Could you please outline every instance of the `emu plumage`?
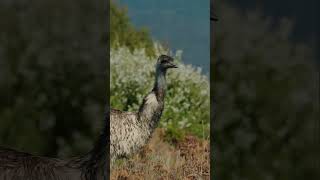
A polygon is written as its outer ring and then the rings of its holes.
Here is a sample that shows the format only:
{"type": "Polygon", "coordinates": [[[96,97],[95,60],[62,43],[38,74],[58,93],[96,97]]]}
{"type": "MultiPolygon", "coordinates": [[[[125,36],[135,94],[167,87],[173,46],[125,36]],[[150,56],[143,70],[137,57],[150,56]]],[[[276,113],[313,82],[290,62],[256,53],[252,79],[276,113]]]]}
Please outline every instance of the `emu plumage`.
{"type": "Polygon", "coordinates": [[[177,66],[173,64],[173,58],[165,55],[161,55],[158,59],[156,66],[155,81],[154,86],[152,90],[143,100],[138,112],[125,112],[113,109],[111,110],[110,129],[110,156],[111,162],[120,157],[125,157],[130,155],[134,153],[147,143],[154,130],[158,124],[164,108],[164,101],[166,86],[166,75],[167,69],[172,68],[176,68],[177,66]]]}

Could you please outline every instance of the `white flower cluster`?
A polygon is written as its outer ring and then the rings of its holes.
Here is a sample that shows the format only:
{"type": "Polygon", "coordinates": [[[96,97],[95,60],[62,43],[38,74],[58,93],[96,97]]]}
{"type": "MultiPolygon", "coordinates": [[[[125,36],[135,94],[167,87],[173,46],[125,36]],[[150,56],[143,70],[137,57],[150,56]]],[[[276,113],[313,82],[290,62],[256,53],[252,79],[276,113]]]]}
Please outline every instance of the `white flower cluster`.
{"type": "MultiPolygon", "coordinates": [[[[209,135],[210,113],[210,98],[209,81],[208,77],[202,74],[200,68],[195,68],[190,65],[186,65],[181,62],[181,51],[177,51],[174,56],[175,60],[179,67],[178,69],[169,70],[167,80],[167,92],[165,102],[165,109],[160,123],[162,127],[178,132],[191,133],[201,136],[205,135],[207,138],[209,135]]],[[[137,50],[132,53],[126,47],[121,47],[116,49],[111,49],[111,67],[111,106],[122,110],[131,111],[137,111],[141,103],[144,96],[151,90],[154,83],[154,76],[156,59],[151,58],[146,55],[144,49],[137,50]]],[[[164,54],[168,54],[160,45],[155,44],[157,51],[157,55],[164,54]]]]}

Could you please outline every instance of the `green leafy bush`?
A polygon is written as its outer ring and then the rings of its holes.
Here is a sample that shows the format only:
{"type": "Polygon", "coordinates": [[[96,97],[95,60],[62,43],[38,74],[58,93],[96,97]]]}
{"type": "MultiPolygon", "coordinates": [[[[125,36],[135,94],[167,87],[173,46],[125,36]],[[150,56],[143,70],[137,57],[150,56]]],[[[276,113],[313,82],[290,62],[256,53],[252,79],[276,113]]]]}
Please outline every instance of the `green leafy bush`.
{"type": "MultiPolygon", "coordinates": [[[[167,129],[167,134],[171,135],[171,138],[178,138],[187,133],[191,133],[199,136],[200,137],[209,137],[209,110],[210,106],[209,95],[209,82],[208,77],[202,74],[200,68],[197,69],[189,65],[186,65],[181,62],[181,52],[179,51],[174,55],[179,67],[180,68],[168,71],[167,82],[167,93],[165,101],[165,108],[164,113],[160,122],[160,126],[167,129]]],[[[143,49],[138,49],[131,53],[129,49],[124,47],[121,47],[117,49],[111,49],[111,107],[127,111],[137,111],[141,103],[144,96],[151,90],[154,83],[154,75],[156,58],[151,58],[147,56],[143,49]]],[[[156,45],[157,49],[156,54],[167,53],[158,45],[156,45]]]]}

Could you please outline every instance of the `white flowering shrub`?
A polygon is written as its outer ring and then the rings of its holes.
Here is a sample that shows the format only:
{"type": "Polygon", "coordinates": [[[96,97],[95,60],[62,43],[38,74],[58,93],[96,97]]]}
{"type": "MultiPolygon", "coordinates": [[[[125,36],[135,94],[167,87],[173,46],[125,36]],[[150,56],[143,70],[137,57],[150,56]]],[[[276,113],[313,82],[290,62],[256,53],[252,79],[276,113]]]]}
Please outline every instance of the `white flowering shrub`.
{"type": "MultiPolygon", "coordinates": [[[[160,122],[160,126],[166,129],[169,137],[179,138],[188,133],[207,138],[209,137],[210,112],[209,83],[208,77],[202,74],[200,68],[195,68],[190,65],[186,65],[181,62],[181,51],[178,51],[174,56],[179,68],[169,70],[167,77],[167,91],[165,101],[165,107],[162,118],[160,122]]],[[[111,49],[111,107],[127,111],[137,111],[144,97],[152,89],[154,82],[154,78],[156,58],[152,59],[146,55],[144,49],[136,50],[132,53],[126,48],[123,47],[115,49],[111,49]]],[[[158,45],[156,45],[157,56],[163,53],[167,53],[158,45]]]]}

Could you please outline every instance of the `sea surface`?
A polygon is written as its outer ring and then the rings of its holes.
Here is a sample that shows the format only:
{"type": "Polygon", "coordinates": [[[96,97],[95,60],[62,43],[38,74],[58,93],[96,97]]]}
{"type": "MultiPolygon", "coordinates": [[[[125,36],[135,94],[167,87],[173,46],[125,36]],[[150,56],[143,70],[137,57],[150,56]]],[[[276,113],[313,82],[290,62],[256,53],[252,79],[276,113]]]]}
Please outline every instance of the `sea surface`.
{"type": "Polygon", "coordinates": [[[119,0],[119,5],[127,7],[129,17],[134,26],[139,27],[148,27],[153,39],[166,44],[174,51],[179,50],[183,50],[182,59],[184,63],[193,65],[202,68],[204,74],[209,74],[210,68],[210,22],[209,18],[210,4],[210,0],[160,0],[119,0]]]}

